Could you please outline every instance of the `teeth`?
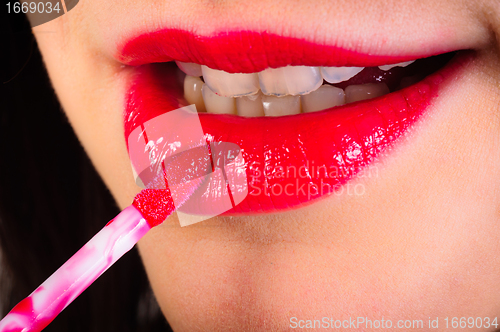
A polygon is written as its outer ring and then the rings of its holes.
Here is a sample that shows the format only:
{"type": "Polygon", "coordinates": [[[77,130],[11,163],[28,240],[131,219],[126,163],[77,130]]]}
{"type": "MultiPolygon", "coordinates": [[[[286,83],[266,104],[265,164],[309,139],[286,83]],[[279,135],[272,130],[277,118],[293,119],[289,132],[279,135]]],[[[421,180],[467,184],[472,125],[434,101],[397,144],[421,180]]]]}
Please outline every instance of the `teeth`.
{"type": "Polygon", "coordinates": [[[301,109],[300,100],[300,96],[289,96],[279,97],[263,95],[262,97],[262,101],[264,112],[266,116],[282,116],[286,115],[299,114],[301,109]]]}
{"type": "Polygon", "coordinates": [[[258,73],[259,80],[261,89],[264,94],[277,96],[290,95],[299,95],[306,94],[317,89],[322,85],[323,79],[319,67],[297,66],[286,66],[288,67],[274,68],[270,68],[258,73]]]}
{"type": "MultiPolygon", "coordinates": [[[[282,116],[319,111],[354,102],[375,98],[390,93],[388,86],[384,83],[373,83],[347,86],[345,90],[328,84],[322,85],[323,79],[334,84],[346,81],[360,73],[365,68],[359,67],[325,67],[291,66],[279,68],[270,68],[258,73],[245,74],[241,73],[233,74],[190,63],[179,63],[179,67],[186,73],[193,73],[201,71],[204,81],[200,78],[189,75],[184,78],[184,94],[187,101],[191,104],[195,104],[199,112],[205,111],[209,113],[222,114],[235,114],[246,117],[282,116]]],[[[401,80],[402,87],[413,82],[415,77],[408,77],[401,80]]],[[[380,67],[407,66],[414,61],[380,67]]]]}
{"type": "Polygon", "coordinates": [[[322,85],[319,89],[301,97],[302,111],[305,113],[318,111],[345,104],[345,95],[343,90],[339,88],[333,86],[327,85],[322,85]]]}
{"type": "Polygon", "coordinates": [[[415,61],[406,61],[408,62],[403,62],[395,64],[379,66],[380,69],[384,71],[387,71],[395,67],[405,67],[413,63],[415,61]]]}
{"type": "Polygon", "coordinates": [[[346,103],[350,103],[374,98],[390,93],[389,89],[385,83],[368,83],[370,84],[356,85],[352,85],[348,86],[345,90],[345,98],[346,103]]]}
{"type": "Polygon", "coordinates": [[[236,114],[235,98],[230,97],[226,97],[220,96],[215,93],[205,84],[202,87],[202,93],[206,109],[208,113],[225,114],[236,114]]]}
{"type": "Polygon", "coordinates": [[[194,63],[188,63],[176,61],[177,66],[185,73],[190,76],[194,76],[201,77],[202,75],[201,65],[194,63]]]}
{"type": "Polygon", "coordinates": [[[364,67],[322,67],[321,70],[324,79],[328,82],[333,84],[342,82],[348,80],[356,75],[364,69],[364,67]]]}
{"type": "Polygon", "coordinates": [[[258,77],[256,73],[247,74],[241,73],[229,73],[219,70],[212,69],[206,66],[201,66],[204,80],[205,82],[211,90],[221,96],[230,97],[249,95],[257,93],[259,90],[258,77]]]}
{"type": "Polygon", "coordinates": [[[189,104],[195,104],[198,112],[205,112],[206,110],[203,98],[202,91],[202,87],[204,84],[202,80],[198,77],[186,76],[184,80],[184,96],[189,104]]]}
{"type": "Polygon", "coordinates": [[[247,96],[240,97],[236,98],[236,106],[238,115],[246,117],[257,117],[265,115],[263,106],[262,101],[262,93],[259,92],[258,94],[247,96]]]}

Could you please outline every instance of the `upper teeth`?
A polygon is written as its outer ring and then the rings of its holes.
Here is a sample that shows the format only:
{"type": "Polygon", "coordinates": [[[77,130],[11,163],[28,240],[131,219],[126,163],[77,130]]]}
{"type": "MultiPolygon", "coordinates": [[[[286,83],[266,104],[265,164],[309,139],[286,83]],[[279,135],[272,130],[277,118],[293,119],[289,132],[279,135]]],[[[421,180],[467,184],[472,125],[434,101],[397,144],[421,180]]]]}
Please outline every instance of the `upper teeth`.
{"type": "Polygon", "coordinates": [[[403,62],[390,65],[386,65],[380,66],[378,67],[382,70],[387,71],[395,67],[405,67],[413,63],[415,61],[406,61],[408,62],[403,62]]]}
{"type": "Polygon", "coordinates": [[[333,84],[342,82],[348,80],[356,75],[364,69],[364,67],[322,67],[321,70],[324,79],[328,82],[333,84]]]}
{"type": "Polygon", "coordinates": [[[194,63],[187,63],[176,61],[177,66],[185,73],[190,76],[196,76],[198,77],[202,76],[202,72],[201,65],[194,63]]]}
{"type": "Polygon", "coordinates": [[[221,96],[228,97],[233,97],[249,95],[257,93],[259,90],[258,76],[254,73],[249,74],[239,73],[229,73],[219,70],[212,69],[206,66],[201,66],[203,77],[205,82],[211,90],[221,96]]]}
{"type": "MultiPolygon", "coordinates": [[[[179,68],[187,74],[184,84],[185,97],[188,102],[196,105],[198,110],[213,113],[238,114],[244,116],[276,116],[318,111],[356,101],[373,98],[389,93],[389,89],[385,83],[357,85],[350,85],[345,90],[329,85],[322,85],[323,79],[330,83],[334,84],[346,81],[360,73],[365,68],[361,67],[324,67],[292,66],[266,69],[258,73],[229,73],[192,63],[177,62],[179,68]],[[198,76],[203,76],[204,82],[198,76]]],[[[388,70],[397,66],[408,66],[412,61],[390,65],[380,66],[381,70],[388,70]]]]}
{"type": "Polygon", "coordinates": [[[319,88],[323,84],[323,79],[319,67],[297,66],[286,66],[288,67],[274,68],[270,68],[260,72],[258,75],[261,89],[264,94],[277,96],[292,95],[301,95],[309,93],[319,88]]]}

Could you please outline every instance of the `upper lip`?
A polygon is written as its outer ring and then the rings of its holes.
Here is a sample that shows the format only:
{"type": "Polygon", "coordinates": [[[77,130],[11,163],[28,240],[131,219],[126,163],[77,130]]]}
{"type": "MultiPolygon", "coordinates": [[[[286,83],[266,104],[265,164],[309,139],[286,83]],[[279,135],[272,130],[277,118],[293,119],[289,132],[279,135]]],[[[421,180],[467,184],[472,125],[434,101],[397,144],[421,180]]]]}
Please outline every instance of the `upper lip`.
{"type": "Polygon", "coordinates": [[[166,62],[170,61],[193,62],[217,69],[232,73],[247,73],[258,72],[270,67],[275,68],[290,65],[323,66],[352,66],[363,67],[383,65],[418,59],[457,50],[452,44],[443,43],[439,45],[432,40],[427,46],[415,51],[410,50],[404,53],[395,54],[391,49],[376,47],[377,44],[366,44],[362,46],[347,48],[341,47],[341,42],[332,44],[320,43],[310,39],[283,36],[266,32],[258,32],[237,30],[220,33],[215,32],[208,35],[199,35],[187,30],[166,28],[156,31],[136,34],[124,40],[118,46],[114,56],[118,60],[125,64],[135,66],[149,63],[166,62]]]}

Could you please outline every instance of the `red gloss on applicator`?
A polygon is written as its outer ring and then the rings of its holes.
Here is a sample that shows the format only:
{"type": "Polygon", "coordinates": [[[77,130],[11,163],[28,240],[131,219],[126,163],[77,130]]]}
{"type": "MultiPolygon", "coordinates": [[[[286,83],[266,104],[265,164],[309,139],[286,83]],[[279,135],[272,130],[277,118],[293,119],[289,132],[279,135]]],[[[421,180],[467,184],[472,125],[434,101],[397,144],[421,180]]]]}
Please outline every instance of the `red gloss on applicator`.
{"type": "Polygon", "coordinates": [[[63,310],[103,273],[129,250],[152,228],[159,225],[176,210],[169,188],[165,189],[145,189],[136,196],[131,206],[125,209],[112,220],[31,294],[12,309],[0,322],[0,332],[29,332],[42,331],[63,310]]]}
{"type": "Polygon", "coordinates": [[[132,205],[143,215],[145,219],[152,228],[162,223],[168,216],[174,212],[175,208],[169,189],[162,190],[154,189],[143,189],[134,199],[132,205]]]}

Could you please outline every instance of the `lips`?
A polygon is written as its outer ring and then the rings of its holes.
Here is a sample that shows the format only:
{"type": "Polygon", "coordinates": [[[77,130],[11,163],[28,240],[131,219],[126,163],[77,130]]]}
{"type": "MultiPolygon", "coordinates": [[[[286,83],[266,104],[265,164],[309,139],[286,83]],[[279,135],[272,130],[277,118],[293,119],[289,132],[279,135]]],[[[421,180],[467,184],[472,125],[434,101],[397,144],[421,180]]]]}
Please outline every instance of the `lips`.
{"type": "Polygon", "coordinates": [[[231,73],[247,73],[258,72],[270,67],[275,68],[291,65],[320,66],[350,66],[365,67],[396,63],[427,57],[444,53],[451,50],[445,50],[433,49],[424,53],[417,53],[402,55],[370,55],[357,51],[353,51],[329,45],[322,45],[301,39],[281,36],[264,32],[241,31],[237,32],[226,32],[213,35],[209,37],[196,35],[183,30],[166,29],[141,35],[125,42],[115,57],[123,63],[134,66],[151,63],[177,61],[203,64],[211,68],[225,71],[231,73]]]}
{"type": "MultiPolygon", "coordinates": [[[[290,116],[246,118],[232,115],[198,114],[207,142],[231,142],[238,145],[245,160],[245,170],[248,181],[248,194],[244,200],[225,214],[246,214],[275,212],[301,207],[336,191],[342,190],[347,182],[371,163],[375,161],[427,112],[441,90],[451,78],[456,76],[469,58],[466,52],[456,57],[444,68],[409,87],[372,100],[354,103],[317,112],[290,116]]],[[[126,110],[124,119],[125,137],[148,120],[188,104],[183,96],[182,86],[178,81],[177,71],[174,64],[150,64],[156,62],[178,61],[198,63],[229,72],[255,72],[266,68],[286,65],[335,66],[346,65],[359,66],[380,65],[416,59],[408,56],[370,56],[330,46],[318,45],[295,39],[252,33],[227,34],[210,38],[198,38],[186,32],[175,30],[169,30],[140,36],[126,43],[116,57],[125,63],[136,66],[125,99],[126,110]]]]}

